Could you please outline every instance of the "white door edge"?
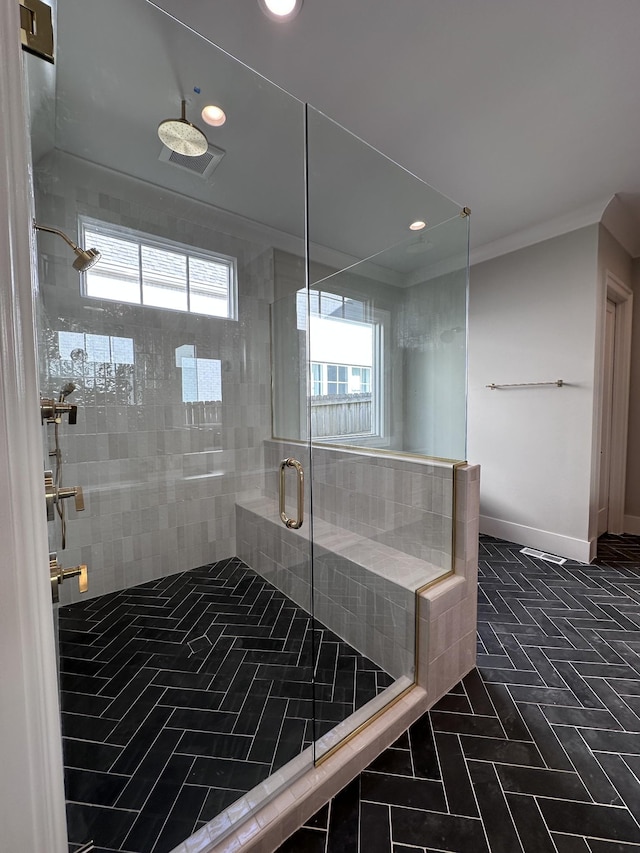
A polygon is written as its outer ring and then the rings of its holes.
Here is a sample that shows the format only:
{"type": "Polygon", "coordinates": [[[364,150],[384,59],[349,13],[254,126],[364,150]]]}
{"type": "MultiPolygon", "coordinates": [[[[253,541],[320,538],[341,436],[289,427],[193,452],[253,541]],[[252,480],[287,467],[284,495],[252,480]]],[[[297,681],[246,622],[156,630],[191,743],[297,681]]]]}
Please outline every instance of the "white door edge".
{"type": "Polygon", "coordinates": [[[608,529],[610,533],[619,534],[624,532],[624,510],[626,478],[628,421],[630,377],[633,298],[631,289],[610,271],[605,271],[605,309],[607,300],[616,303],[616,325],[612,403],[609,506],[608,529]]]}
{"type": "Polygon", "coordinates": [[[18,2],[0,4],[0,54],[4,65],[0,77],[0,288],[0,469],[4,473],[0,512],[0,541],[2,545],[2,588],[0,592],[0,718],[2,722],[0,776],[0,820],[3,850],[66,853],[67,845],[55,650],[48,564],[48,548],[43,491],[42,439],[39,419],[31,273],[32,197],[29,180],[29,148],[24,109],[18,2]]]}

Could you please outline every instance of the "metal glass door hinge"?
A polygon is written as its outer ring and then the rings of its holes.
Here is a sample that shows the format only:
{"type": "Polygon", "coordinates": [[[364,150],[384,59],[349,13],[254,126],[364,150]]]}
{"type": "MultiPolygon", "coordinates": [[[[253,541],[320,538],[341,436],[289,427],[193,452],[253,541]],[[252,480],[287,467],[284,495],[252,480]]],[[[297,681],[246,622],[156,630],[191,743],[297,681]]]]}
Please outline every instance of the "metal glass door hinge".
{"type": "Polygon", "coordinates": [[[50,574],[52,597],[53,603],[58,603],[59,599],[59,586],[67,579],[78,576],[79,580],[79,592],[82,593],[86,592],[88,588],[88,570],[86,565],[81,565],[67,569],[62,568],[58,562],[56,553],[54,552],[49,555],[50,574]]]}
{"type": "Polygon", "coordinates": [[[23,49],[52,63],[54,62],[54,44],[52,14],[51,7],[40,0],[22,0],[19,5],[20,11],[21,42],[23,49]]]}

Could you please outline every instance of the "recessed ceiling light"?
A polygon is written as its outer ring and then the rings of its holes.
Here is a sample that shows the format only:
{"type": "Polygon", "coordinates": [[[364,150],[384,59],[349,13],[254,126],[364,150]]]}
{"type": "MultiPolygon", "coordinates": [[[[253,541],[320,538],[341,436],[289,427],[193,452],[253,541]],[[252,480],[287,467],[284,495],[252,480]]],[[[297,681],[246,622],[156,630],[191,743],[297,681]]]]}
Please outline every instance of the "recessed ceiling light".
{"type": "Polygon", "coordinates": [[[427,223],[423,221],[419,220],[412,222],[409,227],[411,231],[417,231],[421,230],[425,228],[427,223]]]}
{"type": "Polygon", "coordinates": [[[299,12],[302,5],[302,0],[258,0],[260,7],[265,14],[272,19],[280,21],[288,21],[295,17],[299,12]]]}
{"type": "Polygon", "coordinates": [[[219,127],[223,125],[226,121],[226,114],[219,106],[213,105],[207,105],[202,110],[201,116],[204,122],[212,126],[219,127]]]}

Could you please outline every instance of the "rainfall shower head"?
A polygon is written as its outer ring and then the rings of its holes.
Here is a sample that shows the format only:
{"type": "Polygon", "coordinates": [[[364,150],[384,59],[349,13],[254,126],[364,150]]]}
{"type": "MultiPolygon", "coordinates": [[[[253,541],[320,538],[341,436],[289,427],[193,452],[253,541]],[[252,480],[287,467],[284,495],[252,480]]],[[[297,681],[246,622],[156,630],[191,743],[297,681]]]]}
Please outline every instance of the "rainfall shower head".
{"type": "Polygon", "coordinates": [[[55,234],[61,237],[73,250],[77,256],[73,263],[73,268],[80,272],[85,272],[100,260],[101,254],[96,248],[83,249],[76,244],[65,234],[60,230],[40,225],[35,222],[33,224],[35,229],[55,234]]]}
{"type": "Polygon", "coordinates": [[[209,145],[206,135],[186,119],[186,102],[183,98],[181,105],[181,118],[164,120],[159,124],[157,132],[160,139],[164,145],[172,151],[187,157],[200,157],[208,150],[209,145]]]}

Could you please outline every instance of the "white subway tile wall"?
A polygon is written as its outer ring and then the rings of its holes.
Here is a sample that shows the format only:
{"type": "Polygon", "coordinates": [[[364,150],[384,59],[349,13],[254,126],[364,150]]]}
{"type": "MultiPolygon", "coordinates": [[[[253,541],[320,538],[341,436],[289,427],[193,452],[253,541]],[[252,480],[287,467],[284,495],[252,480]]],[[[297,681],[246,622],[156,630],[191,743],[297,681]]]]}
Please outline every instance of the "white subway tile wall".
{"type": "MultiPolygon", "coordinates": [[[[231,255],[238,259],[239,321],[208,317],[81,297],[78,276],[72,268],[67,247],[53,235],[39,234],[40,277],[39,326],[42,395],[54,397],[68,380],[78,385],[69,401],[78,404],[77,425],[60,425],[64,485],[83,485],[86,510],[77,514],[67,501],[67,549],[62,555],[65,565],[88,564],[90,597],[235,555],[235,501],[240,496],[255,496],[262,489],[263,445],[271,430],[269,305],[273,298],[273,255],[271,247],[226,234],[215,209],[175,197],[168,202],[156,188],[58,153],[35,170],[38,219],[76,235],[79,214],[231,255]],[[197,357],[221,361],[222,401],[183,402],[181,369],[175,351],[188,344],[197,357]],[[59,333],[83,333],[94,344],[114,337],[132,341],[134,364],[118,361],[118,353],[103,362],[81,345],[71,352],[59,333]]],[[[80,599],[77,584],[67,583],[60,589],[63,604],[80,599]]],[[[44,433],[45,452],[53,447],[53,427],[44,433]]],[[[60,546],[59,531],[50,525],[53,547],[60,546]]]]}

